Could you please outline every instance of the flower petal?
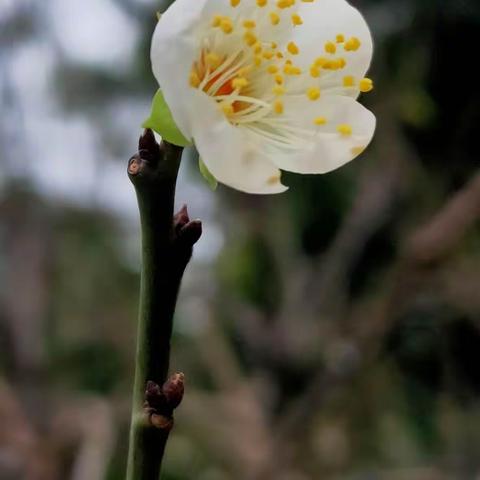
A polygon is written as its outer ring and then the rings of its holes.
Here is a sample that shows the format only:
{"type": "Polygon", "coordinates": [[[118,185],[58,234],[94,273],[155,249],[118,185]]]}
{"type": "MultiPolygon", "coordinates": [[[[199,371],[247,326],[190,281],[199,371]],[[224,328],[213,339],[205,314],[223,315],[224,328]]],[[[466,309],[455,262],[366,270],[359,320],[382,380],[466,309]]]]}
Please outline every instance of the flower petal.
{"type": "Polygon", "coordinates": [[[163,14],[156,27],[151,44],[151,59],[153,72],[158,82],[175,121],[184,136],[191,140],[190,107],[190,100],[193,90],[189,84],[190,71],[199,51],[197,36],[198,22],[202,15],[207,0],[176,0],[163,14]]]}
{"type": "Polygon", "coordinates": [[[191,107],[195,120],[192,124],[192,130],[195,143],[201,157],[209,170],[219,182],[248,193],[269,194],[284,192],[288,188],[280,183],[280,170],[250,142],[242,129],[233,126],[228,122],[215,101],[204,93],[200,91],[195,91],[191,107]]]}
{"type": "Polygon", "coordinates": [[[340,96],[328,96],[316,102],[312,102],[307,99],[285,99],[285,113],[288,117],[289,123],[309,132],[308,143],[308,148],[296,154],[279,153],[271,156],[271,160],[282,170],[306,174],[313,174],[326,173],[338,168],[358,156],[369,144],[375,131],[376,119],[372,113],[352,98],[340,96]],[[341,133],[337,130],[341,125],[351,127],[352,133],[347,135],[341,133]],[[325,125],[318,126],[314,124],[314,118],[323,117],[327,120],[325,125]]]}
{"type": "MultiPolygon", "coordinates": [[[[369,68],[373,52],[373,42],[369,28],[365,20],[359,11],[344,0],[323,0],[312,3],[301,3],[298,11],[304,22],[303,25],[294,29],[293,38],[300,48],[300,52],[296,59],[296,63],[307,69],[314,59],[320,56],[335,58],[344,58],[346,62],[346,67],[340,70],[323,72],[320,81],[320,85],[342,85],[344,76],[352,76],[358,80],[364,77],[369,68]],[[353,37],[361,41],[358,49],[347,51],[344,43],[335,43],[337,35],[343,35],[346,41],[353,37]],[[331,55],[325,52],[324,47],[327,42],[334,42],[337,50],[336,55],[331,55]]],[[[340,93],[356,97],[360,94],[358,88],[350,88],[340,93]]]]}

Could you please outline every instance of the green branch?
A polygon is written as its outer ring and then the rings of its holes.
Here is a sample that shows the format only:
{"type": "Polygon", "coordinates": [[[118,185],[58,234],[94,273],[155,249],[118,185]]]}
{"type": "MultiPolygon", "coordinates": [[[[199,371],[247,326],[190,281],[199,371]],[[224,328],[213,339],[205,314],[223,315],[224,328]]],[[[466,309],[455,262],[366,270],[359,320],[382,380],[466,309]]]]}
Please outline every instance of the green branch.
{"type": "Polygon", "coordinates": [[[193,246],[200,237],[202,227],[199,221],[190,221],[185,207],[173,216],[176,179],[183,149],[165,142],[158,145],[151,130],[146,130],[139,140],[139,152],[129,160],[128,173],[136,191],[141,220],[142,244],[142,266],[135,377],[127,475],[127,480],[158,480],[165,446],[173,423],[173,410],[180,402],[183,395],[183,374],[175,374],[167,381],[174,310],[183,273],[192,255],[193,246]]]}

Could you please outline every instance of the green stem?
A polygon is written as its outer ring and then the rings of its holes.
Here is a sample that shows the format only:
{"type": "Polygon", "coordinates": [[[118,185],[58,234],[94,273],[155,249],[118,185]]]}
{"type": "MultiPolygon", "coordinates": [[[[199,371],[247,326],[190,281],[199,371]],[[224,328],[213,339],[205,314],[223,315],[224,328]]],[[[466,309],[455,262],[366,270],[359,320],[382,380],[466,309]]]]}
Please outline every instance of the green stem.
{"type": "Polygon", "coordinates": [[[127,480],[158,480],[165,447],[172,424],[171,420],[173,409],[167,406],[161,411],[157,411],[145,402],[146,382],[153,382],[158,386],[164,385],[168,374],[173,318],[177,297],[184,270],[191,256],[193,245],[201,235],[201,223],[190,222],[185,208],[174,218],[173,214],[176,182],[182,149],[164,142],[159,146],[155,141],[152,131],[146,130],[139,142],[139,153],[130,160],[128,172],[136,191],[141,221],[142,245],[142,265],[135,376],[127,476],[127,480]],[[165,422],[152,421],[152,410],[157,418],[163,418],[165,422]]]}

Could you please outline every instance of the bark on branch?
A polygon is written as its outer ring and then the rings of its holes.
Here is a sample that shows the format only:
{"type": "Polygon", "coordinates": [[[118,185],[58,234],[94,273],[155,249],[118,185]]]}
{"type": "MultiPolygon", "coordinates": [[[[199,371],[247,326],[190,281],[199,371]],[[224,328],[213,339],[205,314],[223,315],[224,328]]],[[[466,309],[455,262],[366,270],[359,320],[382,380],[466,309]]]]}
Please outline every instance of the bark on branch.
{"type": "Polygon", "coordinates": [[[158,480],[165,446],[173,423],[173,410],[180,402],[183,395],[183,374],[173,375],[167,382],[174,311],[183,273],[191,257],[194,245],[202,235],[201,221],[190,221],[186,206],[173,216],[176,180],[182,152],[182,148],[174,146],[166,142],[156,143],[152,130],[145,130],[139,141],[139,152],[130,159],[128,166],[128,175],[135,188],[140,212],[142,239],[142,268],[136,362],[127,480],[158,480]]]}

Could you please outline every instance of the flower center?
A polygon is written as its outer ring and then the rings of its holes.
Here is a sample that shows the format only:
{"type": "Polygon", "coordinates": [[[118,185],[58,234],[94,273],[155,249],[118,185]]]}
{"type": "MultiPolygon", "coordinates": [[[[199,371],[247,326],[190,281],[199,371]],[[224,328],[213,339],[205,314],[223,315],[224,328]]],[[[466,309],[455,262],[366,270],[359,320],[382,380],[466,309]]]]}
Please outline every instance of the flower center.
{"type": "MultiPolygon", "coordinates": [[[[303,147],[316,131],[329,122],[320,110],[312,120],[313,129],[293,128],[288,120],[288,102],[303,95],[313,102],[318,102],[325,90],[345,91],[351,88],[366,92],[374,89],[371,79],[356,79],[351,76],[338,77],[338,71],[345,69],[351,56],[361,48],[360,39],[339,34],[322,46],[318,56],[301,68],[296,61],[301,53],[299,47],[293,40],[293,31],[305,23],[295,7],[296,0],[254,0],[249,0],[249,7],[240,7],[242,0],[230,0],[232,11],[230,16],[214,15],[201,41],[198,58],[192,66],[190,74],[190,85],[203,91],[214,98],[230,123],[237,126],[243,126],[258,135],[296,148],[303,147]],[[284,38],[289,31],[292,35],[291,40],[280,46],[274,40],[278,38],[284,38]],[[274,8],[268,6],[274,3],[274,8]]],[[[352,130],[348,124],[337,126],[338,133],[344,136],[351,135],[352,130]]],[[[316,0],[302,0],[303,3],[314,4],[316,0]]]]}

